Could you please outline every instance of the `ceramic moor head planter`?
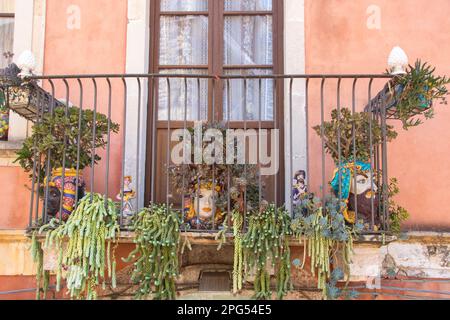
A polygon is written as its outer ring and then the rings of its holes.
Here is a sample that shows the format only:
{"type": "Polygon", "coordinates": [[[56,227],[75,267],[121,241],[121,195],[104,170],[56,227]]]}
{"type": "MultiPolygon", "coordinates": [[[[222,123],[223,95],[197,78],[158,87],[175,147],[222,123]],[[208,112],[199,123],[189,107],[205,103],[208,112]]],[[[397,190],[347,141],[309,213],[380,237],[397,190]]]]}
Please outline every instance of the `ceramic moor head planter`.
{"type": "Polygon", "coordinates": [[[74,209],[76,204],[76,199],[81,200],[85,194],[85,183],[81,173],[77,177],[77,173],[75,169],[65,169],[63,173],[63,168],[59,168],[54,170],[53,170],[49,185],[49,196],[47,200],[47,214],[51,217],[55,217],[62,216],[62,221],[67,221],[67,220],[74,209]],[[62,192],[62,207],[60,203],[61,197],[62,192]],[[59,211],[61,207],[63,211],[59,211]]]}
{"type": "Polygon", "coordinates": [[[221,191],[221,186],[216,186],[214,191],[212,185],[212,184],[208,183],[209,184],[202,184],[195,194],[185,199],[185,208],[186,216],[185,221],[194,229],[200,229],[205,230],[212,229],[213,225],[219,226],[223,221],[224,216],[220,208],[217,208],[216,201],[218,193],[221,191]]]}

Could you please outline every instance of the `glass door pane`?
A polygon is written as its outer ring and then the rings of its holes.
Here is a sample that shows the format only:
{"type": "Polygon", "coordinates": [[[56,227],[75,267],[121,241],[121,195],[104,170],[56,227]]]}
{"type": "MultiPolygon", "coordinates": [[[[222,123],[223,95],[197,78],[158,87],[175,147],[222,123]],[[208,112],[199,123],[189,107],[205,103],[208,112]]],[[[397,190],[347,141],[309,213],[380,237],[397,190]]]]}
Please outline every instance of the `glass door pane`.
{"type": "Polygon", "coordinates": [[[208,9],[208,0],[161,0],[161,11],[207,11],[208,9]]]}
{"type": "MultiPolygon", "coordinates": [[[[229,79],[230,87],[225,86],[223,103],[224,115],[224,119],[228,121],[228,107],[230,110],[230,121],[274,121],[274,84],[272,79],[261,79],[261,89],[260,88],[258,79],[248,79],[246,92],[244,86],[244,81],[241,79],[229,79]],[[230,103],[228,105],[228,95],[230,98],[230,103]],[[261,115],[260,112],[260,100],[261,102],[261,115]]],[[[258,69],[244,69],[238,70],[230,69],[225,71],[225,75],[243,75],[247,76],[254,75],[268,75],[272,74],[272,70],[258,69]]]]}
{"type": "MultiPolygon", "coordinates": [[[[207,120],[208,89],[208,79],[193,79],[195,78],[185,80],[181,78],[170,78],[170,121],[184,121],[186,116],[186,121],[207,120]],[[186,106],[186,91],[187,93],[187,109],[186,106]],[[185,90],[187,86],[187,91],[185,90]]],[[[169,118],[169,95],[167,79],[162,77],[159,81],[159,98],[158,103],[159,107],[158,120],[167,121],[169,118]]],[[[181,69],[177,69],[163,70],[165,69],[159,71],[164,74],[207,74],[207,70],[181,69]]]]}
{"type": "Polygon", "coordinates": [[[8,66],[12,62],[13,54],[13,49],[14,27],[14,18],[6,17],[0,17],[0,68],[4,68],[8,66]]]}
{"type": "Polygon", "coordinates": [[[225,0],[225,11],[271,11],[272,9],[272,0],[225,0]]]}
{"type": "Polygon", "coordinates": [[[225,17],[224,34],[224,65],[271,65],[273,62],[273,48],[272,15],[265,16],[229,16],[225,17]]]}
{"type": "Polygon", "coordinates": [[[208,17],[204,16],[199,16],[187,15],[185,16],[161,16],[160,31],[160,56],[159,65],[208,65],[208,17]]]}

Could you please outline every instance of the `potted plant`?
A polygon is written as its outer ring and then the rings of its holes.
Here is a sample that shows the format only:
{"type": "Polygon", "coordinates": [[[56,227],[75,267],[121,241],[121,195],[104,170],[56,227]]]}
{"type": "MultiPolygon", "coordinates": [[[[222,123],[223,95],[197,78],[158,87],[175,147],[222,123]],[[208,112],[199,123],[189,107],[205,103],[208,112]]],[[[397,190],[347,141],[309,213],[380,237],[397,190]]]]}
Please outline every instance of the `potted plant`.
{"type": "MultiPolygon", "coordinates": [[[[185,217],[185,226],[189,228],[208,230],[212,229],[213,225],[220,226],[225,222],[226,213],[228,209],[228,200],[230,200],[230,210],[238,210],[241,214],[258,210],[259,206],[259,187],[258,183],[259,171],[257,165],[229,164],[218,164],[212,165],[204,163],[200,164],[194,164],[194,147],[191,150],[191,164],[172,165],[168,169],[172,185],[177,193],[181,195],[185,195],[184,203],[185,217]]],[[[217,123],[209,125],[202,123],[202,136],[209,129],[215,129],[220,131],[224,138],[226,135],[226,127],[224,124],[217,123]]],[[[226,154],[226,145],[224,142],[222,154],[226,154]]],[[[195,128],[187,128],[193,136],[195,128]]],[[[207,142],[203,142],[202,151],[207,147],[207,142]]]]}
{"type": "Polygon", "coordinates": [[[7,140],[8,136],[9,122],[9,111],[6,107],[6,100],[5,96],[4,91],[0,89],[0,140],[7,140]]]}
{"type": "Polygon", "coordinates": [[[168,207],[164,204],[152,204],[148,207],[141,210],[138,214],[133,217],[133,224],[132,229],[135,234],[134,242],[136,246],[126,259],[122,259],[124,262],[133,263],[132,282],[139,285],[135,295],[135,299],[145,299],[151,296],[156,300],[175,300],[177,295],[176,290],[176,279],[179,275],[180,232],[182,220],[178,212],[171,207],[168,207]]]}
{"type": "Polygon", "coordinates": [[[449,91],[446,87],[450,82],[450,78],[435,75],[435,68],[426,63],[417,60],[414,66],[409,66],[406,74],[392,79],[387,85],[382,93],[384,96],[387,114],[392,118],[401,120],[404,129],[417,126],[422,123],[420,116],[430,119],[434,117],[433,101],[438,101],[442,104],[447,104],[446,97],[449,91]]]}
{"type": "MultiPolygon", "coordinates": [[[[338,196],[348,204],[349,210],[343,211],[346,220],[351,223],[355,223],[356,209],[359,215],[366,222],[370,221],[372,208],[366,203],[378,203],[376,194],[377,188],[375,178],[370,176],[371,169],[370,158],[370,138],[372,141],[372,147],[382,143],[383,139],[381,126],[375,121],[371,120],[371,114],[366,112],[357,112],[353,113],[347,108],[342,108],[339,112],[335,108],[331,114],[331,120],[313,128],[318,135],[322,137],[322,129],[325,143],[325,149],[332,157],[337,167],[331,182],[331,186],[336,196],[338,196]],[[353,208],[354,197],[358,197],[358,203],[357,208],[353,208]],[[357,177],[357,182],[354,186],[355,174],[357,177]]],[[[386,130],[386,137],[387,141],[391,141],[398,136],[391,125],[387,125],[386,130]]]]}
{"type": "MultiPolygon", "coordinates": [[[[45,114],[40,121],[34,125],[31,136],[26,139],[17,154],[16,160],[26,172],[32,172],[35,165],[41,184],[41,195],[45,185],[49,182],[49,187],[63,192],[63,212],[65,220],[73,210],[75,205],[73,195],[77,192],[83,193],[84,184],[81,171],[85,168],[92,165],[92,158],[95,165],[102,159],[97,153],[93,154],[93,146],[98,151],[107,145],[108,126],[112,133],[118,133],[119,125],[113,122],[101,113],[96,113],[94,122],[94,112],[90,110],[81,110],[76,107],[56,107],[52,114],[45,114]],[[51,176],[45,177],[47,160],[50,162],[51,176]],[[93,129],[95,125],[95,139],[93,139],[93,129]],[[35,155],[38,155],[37,161],[35,164],[35,155]],[[64,184],[64,190],[61,189],[64,184]]],[[[53,211],[48,214],[55,216],[60,205],[53,205],[53,211]]]]}
{"type": "Polygon", "coordinates": [[[37,281],[37,292],[43,279],[44,294],[48,285],[48,271],[43,271],[44,254],[53,249],[57,250],[56,264],[52,271],[56,271],[56,291],[59,292],[64,278],[67,292],[71,299],[86,299],[90,300],[97,299],[97,292],[100,286],[105,289],[107,280],[111,280],[111,287],[116,288],[116,266],[115,251],[117,247],[120,230],[117,206],[111,199],[105,199],[104,195],[88,193],[80,202],[76,209],[65,222],[55,218],[51,219],[49,223],[41,227],[33,233],[32,252],[35,261],[38,260],[37,281]],[[38,234],[45,234],[45,240],[42,245],[37,238],[38,234]]]}

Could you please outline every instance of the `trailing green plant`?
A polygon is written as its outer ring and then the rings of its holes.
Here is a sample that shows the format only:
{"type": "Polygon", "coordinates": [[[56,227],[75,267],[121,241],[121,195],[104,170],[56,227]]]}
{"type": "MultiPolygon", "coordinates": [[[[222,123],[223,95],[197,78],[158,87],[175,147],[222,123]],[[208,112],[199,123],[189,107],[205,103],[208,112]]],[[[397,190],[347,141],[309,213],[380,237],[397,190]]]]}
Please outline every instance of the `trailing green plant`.
{"type": "Polygon", "coordinates": [[[120,232],[116,204],[110,199],[106,200],[102,195],[88,193],[79,203],[76,209],[70,216],[66,223],[54,218],[46,225],[40,228],[39,233],[47,232],[44,247],[49,248],[53,246],[58,249],[57,281],[56,290],[60,292],[61,278],[65,278],[68,291],[71,298],[85,298],[90,300],[97,298],[97,287],[101,284],[105,288],[107,278],[111,280],[112,287],[116,288],[116,272],[115,249],[117,245],[117,237],[120,232]],[[63,244],[67,239],[67,245],[63,244]],[[63,269],[67,270],[63,275],[63,269]],[[111,248],[113,241],[115,245],[111,248]]]}
{"type": "Polygon", "coordinates": [[[234,242],[234,253],[233,276],[233,293],[235,294],[242,290],[243,278],[243,246],[242,231],[244,219],[242,214],[238,210],[234,210],[232,213],[233,230],[234,242]]]}
{"type": "Polygon", "coordinates": [[[307,255],[311,260],[310,268],[313,275],[317,275],[318,279],[318,289],[322,290],[324,298],[333,298],[332,289],[336,286],[333,286],[332,277],[333,266],[338,260],[338,254],[344,267],[344,271],[349,277],[351,259],[353,250],[353,238],[357,236],[364,227],[360,222],[350,225],[346,223],[342,211],[346,207],[345,203],[333,197],[329,198],[325,200],[325,206],[323,206],[322,201],[311,194],[305,194],[296,208],[295,212],[295,216],[292,222],[292,229],[295,236],[301,243],[305,238],[304,247],[304,254],[301,268],[305,268],[306,258],[307,255]]]}
{"type": "Polygon", "coordinates": [[[15,161],[27,172],[32,172],[35,159],[35,155],[39,155],[37,159],[36,168],[41,174],[41,182],[45,174],[45,165],[49,159],[51,168],[56,169],[64,166],[67,168],[77,168],[77,163],[80,170],[92,164],[92,157],[95,165],[102,159],[98,154],[98,150],[104,148],[107,144],[108,127],[111,133],[118,133],[119,129],[119,125],[109,120],[107,116],[98,112],[94,115],[92,110],[85,109],[81,110],[76,107],[57,107],[52,114],[45,114],[40,121],[34,124],[31,136],[25,139],[21,149],[17,153],[17,157],[15,161]],[[93,139],[94,133],[93,127],[95,127],[95,139],[93,139]],[[78,142],[80,146],[79,155],[78,152],[78,142]],[[95,146],[96,152],[92,153],[95,146]],[[50,158],[47,157],[50,150],[50,158]],[[78,141],[78,135],[81,139],[78,141]]]}
{"type": "Polygon", "coordinates": [[[358,292],[354,290],[349,290],[347,286],[343,287],[338,286],[338,282],[345,280],[345,275],[341,268],[335,268],[331,273],[330,279],[326,285],[327,298],[331,300],[336,300],[341,298],[346,300],[350,300],[355,299],[359,296],[358,292]]]}
{"type": "MultiPolygon", "coordinates": [[[[353,113],[349,108],[341,108],[339,112],[335,108],[331,113],[331,120],[323,123],[323,127],[320,125],[312,127],[319,136],[322,136],[322,128],[326,152],[331,155],[335,163],[339,163],[339,140],[340,142],[340,151],[341,161],[349,161],[351,160],[366,161],[370,160],[370,137],[372,137],[372,144],[376,145],[381,143],[383,139],[381,126],[375,121],[371,120],[371,114],[366,112],[357,112],[353,113]],[[354,148],[356,155],[356,159],[354,159],[354,148]],[[352,139],[355,138],[355,143],[352,139]]],[[[397,133],[394,131],[393,126],[387,125],[386,132],[387,140],[391,141],[397,137],[397,133]]]]}
{"type": "Polygon", "coordinates": [[[255,273],[254,283],[255,299],[269,300],[272,296],[269,266],[272,266],[276,271],[276,282],[277,298],[282,299],[292,287],[290,279],[290,257],[289,238],[291,234],[291,220],[288,212],[282,208],[277,208],[274,204],[266,205],[263,204],[260,213],[256,212],[249,216],[248,221],[248,230],[243,237],[242,242],[245,264],[246,274],[255,273]]]}
{"type": "Polygon", "coordinates": [[[44,252],[42,248],[41,242],[37,238],[37,231],[35,230],[32,235],[32,239],[31,248],[33,262],[36,264],[36,300],[41,300],[42,296],[46,299],[47,292],[49,287],[50,277],[50,271],[44,269],[44,252]]]}
{"type": "Polygon", "coordinates": [[[450,78],[443,76],[438,76],[434,74],[436,69],[427,63],[417,60],[413,66],[409,66],[406,74],[401,76],[395,77],[389,84],[389,90],[394,101],[392,106],[395,118],[401,120],[405,130],[411,127],[417,126],[423,123],[421,116],[426,119],[430,119],[434,117],[433,101],[438,101],[442,104],[447,104],[446,97],[448,94],[448,90],[446,87],[450,82],[450,78]]]}
{"type": "Polygon", "coordinates": [[[175,280],[179,274],[179,264],[178,257],[180,241],[180,227],[182,222],[179,214],[171,208],[164,204],[160,205],[152,204],[147,208],[145,208],[134,217],[134,221],[132,229],[135,233],[135,238],[136,248],[129,255],[125,262],[134,262],[134,267],[131,280],[139,285],[135,298],[140,299],[146,298],[153,294],[155,300],[172,300],[176,299],[176,289],[175,280]]]}

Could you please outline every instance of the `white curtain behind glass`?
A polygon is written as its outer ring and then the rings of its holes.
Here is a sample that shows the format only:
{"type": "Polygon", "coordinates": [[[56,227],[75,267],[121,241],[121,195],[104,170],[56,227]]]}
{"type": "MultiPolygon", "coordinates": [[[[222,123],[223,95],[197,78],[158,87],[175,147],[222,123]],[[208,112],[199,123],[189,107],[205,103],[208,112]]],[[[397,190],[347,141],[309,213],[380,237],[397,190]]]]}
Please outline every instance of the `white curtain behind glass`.
{"type": "Polygon", "coordinates": [[[161,11],[207,11],[208,9],[208,0],[161,0],[161,11]]]}
{"type": "MultiPolygon", "coordinates": [[[[197,65],[208,66],[208,18],[205,16],[196,16],[188,15],[186,16],[161,16],[160,53],[160,63],[161,73],[206,73],[198,70],[164,70],[164,65],[197,65]]],[[[207,102],[207,86],[203,84],[205,81],[201,79],[200,92],[200,112],[198,109],[199,102],[198,93],[198,82],[190,80],[187,82],[188,88],[188,103],[186,117],[187,120],[193,120],[206,119],[207,102]]],[[[173,78],[170,82],[171,101],[170,120],[184,120],[185,116],[185,87],[184,82],[173,78]]],[[[159,120],[167,120],[169,116],[168,107],[168,94],[167,81],[161,81],[159,93],[159,120]]],[[[196,3],[193,3],[192,9],[197,7],[196,3]]],[[[184,4],[184,9],[186,9],[186,4],[184,4]]]]}
{"type": "MultiPolygon", "coordinates": [[[[273,65],[273,37],[272,16],[243,16],[231,16],[225,17],[224,30],[224,65],[273,65]]],[[[164,72],[164,65],[208,65],[208,18],[204,16],[188,16],[162,16],[160,28],[160,60],[161,72],[164,72]]],[[[273,120],[273,80],[262,80],[262,92],[259,92],[259,81],[249,81],[246,94],[247,103],[244,108],[244,95],[242,81],[231,80],[231,120],[273,120]],[[259,112],[259,105],[260,97],[262,104],[261,116],[259,112]]],[[[192,87],[194,83],[190,80],[188,91],[188,105],[187,120],[206,119],[207,99],[207,86],[201,88],[200,116],[198,110],[198,100],[195,102],[196,89],[192,87]]],[[[208,9],[207,0],[161,0],[161,11],[204,11],[208,9]]],[[[171,81],[171,120],[184,120],[184,84],[180,81],[171,81]]],[[[272,0],[225,0],[225,11],[260,10],[272,10],[272,0]]],[[[163,82],[160,87],[159,108],[159,120],[168,120],[168,98],[167,83],[163,82]]],[[[236,70],[227,70],[227,74],[251,74],[272,73],[272,69],[259,69],[245,70],[237,68],[236,70]]],[[[226,106],[226,94],[224,94],[224,118],[227,119],[226,106]]]]}
{"type": "Polygon", "coordinates": [[[261,11],[268,11],[272,10],[272,0],[225,0],[225,11],[256,11],[254,10],[261,11]]]}
{"type": "MultiPolygon", "coordinates": [[[[206,79],[187,79],[185,84],[185,80],[180,78],[169,78],[170,90],[170,120],[184,121],[185,117],[185,110],[186,92],[185,88],[187,85],[187,101],[186,120],[207,120],[207,104],[208,82],[206,79]]],[[[159,120],[169,120],[169,111],[168,104],[169,100],[167,79],[159,79],[159,120]]],[[[161,73],[170,74],[205,74],[208,72],[201,70],[179,69],[180,70],[168,69],[166,70],[161,70],[161,73]]]]}
{"type": "MultiPolygon", "coordinates": [[[[240,79],[234,79],[229,81],[230,83],[230,89],[225,85],[224,102],[224,120],[241,121],[245,120],[250,121],[270,121],[274,120],[273,114],[274,100],[274,87],[273,80],[269,79],[261,79],[261,87],[259,80],[251,79],[247,80],[247,89],[244,95],[244,81],[240,79]],[[261,115],[259,114],[260,106],[260,100],[261,102],[261,115]],[[228,96],[230,97],[231,104],[228,103],[228,96]],[[230,109],[230,116],[228,116],[228,109],[230,109]]],[[[258,75],[271,74],[272,70],[258,69],[243,69],[239,70],[227,70],[225,74],[242,75],[258,75]]]]}
{"type": "MultiPolygon", "coordinates": [[[[231,16],[225,18],[224,43],[224,64],[236,66],[243,65],[273,65],[273,47],[272,16],[267,16],[231,16]]],[[[230,120],[273,120],[273,81],[269,80],[263,80],[260,93],[258,81],[247,81],[246,101],[244,101],[244,88],[241,81],[234,81],[231,85],[231,104],[230,120]],[[259,104],[260,98],[262,103],[260,116],[259,112],[259,104]]],[[[263,74],[271,74],[271,70],[263,69],[241,70],[229,71],[226,73],[235,73],[248,75],[263,74]]],[[[225,118],[228,118],[227,110],[225,109],[225,118]]],[[[224,96],[224,100],[226,104],[228,97],[224,96]]]]}
{"type": "Polygon", "coordinates": [[[159,63],[161,66],[168,65],[207,65],[208,61],[208,18],[204,16],[162,16],[160,30],[161,30],[160,41],[160,59],[159,63]]]}
{"type": "Polygon", "coordinates": [[[0,18],[0,68],[6,68],[12,60],[13,45],[14,31],[14,18],[0,18]]]}

